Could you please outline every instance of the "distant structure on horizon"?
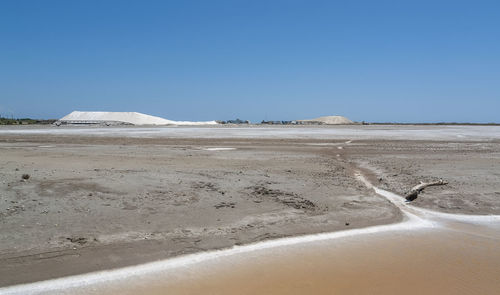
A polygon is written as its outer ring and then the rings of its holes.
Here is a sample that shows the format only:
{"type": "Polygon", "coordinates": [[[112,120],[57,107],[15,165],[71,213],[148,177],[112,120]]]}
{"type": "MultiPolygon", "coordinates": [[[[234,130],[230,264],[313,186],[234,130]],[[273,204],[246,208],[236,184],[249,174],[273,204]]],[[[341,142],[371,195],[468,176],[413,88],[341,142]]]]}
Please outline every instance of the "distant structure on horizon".
{"type": "Polygon", "coordinates": [[[314,124],[337,125],[341,125],[354,124],[356,123],[347,118],[342,116],[322,116],[324,117],[319,117],[314,119],[304,120],[297,120],[298,124],[314,124]]]}
{"type": "Polygon", "coordinates": [[[102,125],[106,126],[121,125],[214,125],[219,124],[215,121],[198,122],[184,121],[174,121],[155,116],[153,116],[136,112],[103,112],[99,111],[95,112],[91,112],[73,111],[73,112],[63,117],[54,123],[56,125],[102,125]]]}
{"type": "MultiPolygon", "coordinates": [[[[195,126],[206,125],[229,124],[251,124],[251,121],[236,119],[237,120],[196,122],[188,121],[175,121],[136,112],[121,112],[85,111],[74,111],[53,123],[58,126],[63,125],[94,125],[105,126],[128,125],[178,125],[195,126]]],[[[259,124],[266,125],[338,125],[357,124],[344,116],[324,116],[319,118],[304,120],[282,121],[263,121],[259,124]]]]}
{"type": "Polygon", "coordinates": [[[267,121],[263,120],[260,124],[265,125],[337,125],[358,124],[342,116],[326,116],[317,118],[313,119],[305,120],[281,121],[267,121]]]}
{"type": "Polygon", "coordinates": [[[238,118],[234,120],[220,121],[216,121],[217,123],[222,124],[250,124],[252,123],[248,120],[242,120],[238,118]]]}

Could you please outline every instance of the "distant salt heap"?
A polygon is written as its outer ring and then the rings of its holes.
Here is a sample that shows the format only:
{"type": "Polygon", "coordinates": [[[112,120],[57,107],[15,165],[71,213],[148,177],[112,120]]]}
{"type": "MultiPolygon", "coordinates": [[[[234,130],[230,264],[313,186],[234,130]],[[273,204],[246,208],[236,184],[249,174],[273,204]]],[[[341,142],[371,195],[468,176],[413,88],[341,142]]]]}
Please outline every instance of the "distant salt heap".
{"type": "Polygon", "coordinates": [[[345,117],[341,116],[325,116],[314,119],[306,120],[299,120],[299,122],[307,124],[307,123],[314,124],[322,124],[333,125],[350,124],[354,124],[354,122],[345,117]]]}
{"type": "Polygon", "coordinates": [[[164,119],[160,117],[153,116],[135,112],[89,112],[73,111],[73,112],[65,116],[56,122],[55,125],[68,124],[86,124],[109,125],[212,125],[219,124],[215,121],[198,122],[184,121],[175,121],[164,119]]]}

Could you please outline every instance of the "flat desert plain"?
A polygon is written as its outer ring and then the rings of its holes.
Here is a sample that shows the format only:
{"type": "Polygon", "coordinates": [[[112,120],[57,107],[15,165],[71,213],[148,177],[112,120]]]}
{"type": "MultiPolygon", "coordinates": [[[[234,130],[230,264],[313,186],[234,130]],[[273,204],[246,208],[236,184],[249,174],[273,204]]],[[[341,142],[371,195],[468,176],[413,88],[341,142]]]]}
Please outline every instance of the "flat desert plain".
{"type": "MultiPolygon", "coordinates": [[[[284,127],[132,127],[128,128],[68,127],[0,127],[0,282],[0,286],[8,286],[128,266],[196,253],[281,238],[358,229],[401,222],[405,217],[401,209],[370,186],[403,195],[421,181],[445,180],[448,185],[428,187],[411,203],[413,207],[448,213],[472,215],[500,215],[500,126],[356,126],[284,127]]],[[[499,242],[498,225],[486,234],[487,244],[499,242]]],[[[493,268],[500,265],[497,254],[493,253],[493,268]]],[[[373,242],[381,249],[388,249],[382,244],[373,242]]]]}

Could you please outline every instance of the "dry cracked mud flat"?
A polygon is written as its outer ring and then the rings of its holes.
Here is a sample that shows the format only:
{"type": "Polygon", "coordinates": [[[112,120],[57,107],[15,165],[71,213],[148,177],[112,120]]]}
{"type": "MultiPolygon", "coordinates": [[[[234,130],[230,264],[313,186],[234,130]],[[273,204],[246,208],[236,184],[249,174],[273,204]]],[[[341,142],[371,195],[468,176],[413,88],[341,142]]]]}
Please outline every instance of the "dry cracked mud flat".
{"type": "MultiPolygon", "coordinates": [[[[440,130],[443,139],[431,137],[392,140],[353,136],[324,134],[325,128],[304,128],[317,136],[303,136],[305,130],[289,130],[275,137],[237,136],[229,137],[211,136],[220,130],[198,128],[195,137],[174,136],[122,136],[110,127],[111,132],[99,135],[75,132],[44,133],[19,130],[0,132],[0,203],[0,286],[19,284],[160,260],[166,258],[286,237],[300,236],[395,223],[404,219],[398,207],[356,179],[356,173],[362,173],[367,180],[378,187],[401,194],[420,181],[428,181],[443,178],[449,185],[427,188],[412,205],[417,207],[452,213],[483,215],[500,213],[500,142],[494,131],[482,132],[488,136],[453,137],[440,130]],[[211,138],[203,138],[203,131],[209,134],[211,138]],[[29,174],[29,179],[23,179],[22,174],[29,174]]],[[[250,134],[270,132],[254,128],[243,132],[250,134]]],[[[340,129],[345,133],[359,134],[356,130],[340,129]]],[[[401,128],[393,127],[394,132],[400,134],[401,128]]],[[[470,134],[468,129],[460,134],[470,134]]],[[[185,133],[192,135],[192,128],[185,133]]]]}

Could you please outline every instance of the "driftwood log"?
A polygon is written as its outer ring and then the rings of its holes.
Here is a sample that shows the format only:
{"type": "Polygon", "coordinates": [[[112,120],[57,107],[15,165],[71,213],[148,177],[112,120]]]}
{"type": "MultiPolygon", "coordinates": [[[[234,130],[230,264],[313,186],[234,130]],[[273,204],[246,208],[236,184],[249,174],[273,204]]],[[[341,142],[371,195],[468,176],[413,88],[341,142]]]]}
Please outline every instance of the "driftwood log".
{"type": "Polygon", "coordinates": [[[432,182],[424,183],[426,182],[419,182],[421,183],[413,187],[405,197],[405,199],[409,202],[414,200],[419,196],[417,195],[427,187],[432,186],[442,185],[446,185],[448,183],[441,179],[440,180],[432,182]]]}

